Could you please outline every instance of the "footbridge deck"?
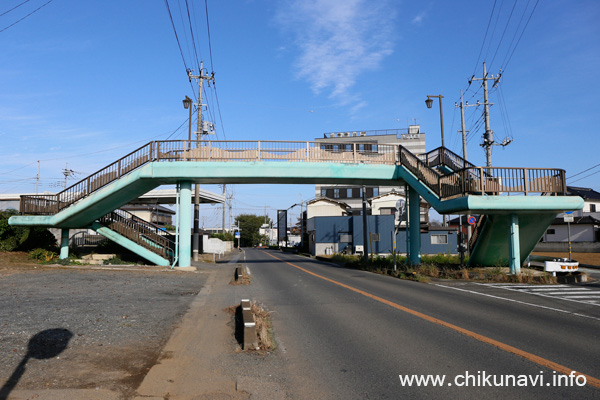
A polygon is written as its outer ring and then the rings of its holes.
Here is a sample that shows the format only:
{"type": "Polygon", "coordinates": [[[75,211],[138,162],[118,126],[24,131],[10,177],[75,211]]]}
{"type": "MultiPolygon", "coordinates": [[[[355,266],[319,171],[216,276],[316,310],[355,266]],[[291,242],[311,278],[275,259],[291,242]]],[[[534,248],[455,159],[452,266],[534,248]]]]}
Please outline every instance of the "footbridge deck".
{"type": "MultiPolygon", "coordinates": [[[[478,235],[481,246],[475,246],[471,260],[484,266],[505,260],[514,265],[520,264],[532,249],[528,240],[523,249],[519,251],[518,221],[520,215],[537,215],[543,218],[523,218],[537,227],[526,231],[537,241],[547,227],[546,222],[558,212],[583,208],[583,199],[566,195],[565,172],[560,169],[477,167],[443,147],[418,156],[399,145],[384,145],[361,143],[332,144],[319,142],[280,141],[152,141],[57,194],[21,197],[21,216],[12,217],[9,222],[14,225],[39,225],[66,229],[90,227],[106,215],[160,185],[177,183],[181,190],[180,232],[185,232],[190,229],[189,212],[191,183],[266,183],[289,184],[340,183],[359,185],[377,185],[388,186],[406,183],[413,198],[421,196],[441,214],[471,213],[506,216],[501,218],[489,218],[478,235]],[[488,249],[494,249],[494,255],[488,255],[488,249]]],[[[179,245],[179,266],[189,266],[187,235],[183,235],[179,245]]],[[[411,243],[411,261],[418,264],[420,243],[411,243]]],[[[418,223],[409,228],[418,230],[418,223]]]]}

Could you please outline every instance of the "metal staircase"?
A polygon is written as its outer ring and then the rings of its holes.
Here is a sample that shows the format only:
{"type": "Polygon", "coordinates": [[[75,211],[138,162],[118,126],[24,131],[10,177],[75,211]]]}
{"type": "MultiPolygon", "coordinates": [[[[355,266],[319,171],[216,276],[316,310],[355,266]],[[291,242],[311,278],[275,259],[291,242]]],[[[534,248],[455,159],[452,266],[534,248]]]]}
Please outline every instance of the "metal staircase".
{"type": "Polygon", "coordinates": [[[123,236],[146,249],[170,261],[173,261],[175,250],[175,243],[172,236],[155,225],[140,218],[124,210],[118,209],[110,213],[99,219],[98,223],[123,236]]]}

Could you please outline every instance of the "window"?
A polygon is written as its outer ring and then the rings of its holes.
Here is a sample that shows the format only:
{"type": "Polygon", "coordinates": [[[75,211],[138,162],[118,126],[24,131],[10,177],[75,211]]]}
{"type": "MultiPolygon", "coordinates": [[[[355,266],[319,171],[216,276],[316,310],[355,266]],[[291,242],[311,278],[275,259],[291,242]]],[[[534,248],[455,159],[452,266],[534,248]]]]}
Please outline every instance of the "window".
{"type": "Polygon", "coordinates": [[[596,204],[590,204],[590,212],[596,212],[596,204]]]}
{"type": "Polygon", "coordinates": [[[339,199],[340,197],[340,190],[339,188],[335,188],[334,190],[333,188],[333,198],[339,199]]]}
{"type": "Polygon", "coordinates": [[[347,191],[347,195],[346,197],[348,198],[352,198],[353,196],[353,189],[351,188],[349,188],[345,191],[347,191]]]}
{"type": "Polygon", "coordinates": [[[380,215],[394,215],[396,211],[396,208],[390,207],[382,207],[384,208],[380,208],[380,215]]]}
{"type": "Polygon", "coordinates": [[[322,197],[326,197],[327,193],[326,194],[326,189],[322,188],[320,191],[322,197]]]}
{"type": "Polygon", "coordinates": [[[339,233],[339,242],[342,243],[352,243],[352,235],[351,235],[347,233],[339,233]]]}
{"type": "Polygon", "coordinates": [[[447,244],[448,242],[448,236],[445,234],[432,234],[430,238],[431,238],[431,244],[447,244]]]}
{"type": "Polygon", "coordinates": [[[379,196],[379,187],[375,187],[371,190],[373,190],[373,195],[374,197],[379,196]]]}
{"type": "Polygon", "coordinates": [[[545,232],[549,235],[554,235],[555,233],[555,229],[549,229],[545,232]]]}

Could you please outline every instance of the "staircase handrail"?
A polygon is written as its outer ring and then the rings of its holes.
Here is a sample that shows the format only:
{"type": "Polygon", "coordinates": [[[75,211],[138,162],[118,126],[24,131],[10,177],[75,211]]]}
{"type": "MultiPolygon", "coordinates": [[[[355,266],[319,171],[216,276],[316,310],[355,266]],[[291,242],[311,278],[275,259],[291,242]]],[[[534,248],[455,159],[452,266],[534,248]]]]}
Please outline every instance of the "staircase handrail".
{"type": "Polygon", "coordinates": [[[133,215],[123,210],[116,210],[98,219],[100,223],[105,226],[124,236],[145,248],[168,259],[172,258],[175,247],[175,243],[167,237],[147,228],[147,220],[145,224],[138,222],[141,218],[128,218],[126,214],[133,215]],[[155,243],[153,245],[149,242],[155,243]]]}

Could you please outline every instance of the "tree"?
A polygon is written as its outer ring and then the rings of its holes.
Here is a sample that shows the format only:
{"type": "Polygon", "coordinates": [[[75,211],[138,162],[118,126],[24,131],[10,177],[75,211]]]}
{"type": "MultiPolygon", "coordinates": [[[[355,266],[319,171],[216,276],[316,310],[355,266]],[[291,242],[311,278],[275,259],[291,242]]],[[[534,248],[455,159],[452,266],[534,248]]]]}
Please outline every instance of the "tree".
{"type": "Polygon", "coordinates": [[[268,239],[264,235],[260,235],[259,230],[264,223],[269,224],[271,220],[267,217],[250,214],[241,214],[234,219],[241,232],[240,242],[242,247],[252,247],[257,245],[262,242],[265,243],[268,239]]]}
{"type": "Polygon", "coordinates": [[[28,251],[35,248],[56,249],[56,239],[46,228],[36,227],[12,226],[8,224],[8,220],[11,216],[19,214],[16,210],[9,210],[0,212],[0,251],[28,251]]]}

